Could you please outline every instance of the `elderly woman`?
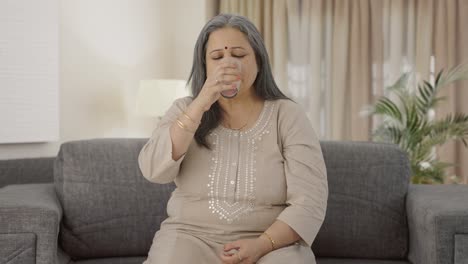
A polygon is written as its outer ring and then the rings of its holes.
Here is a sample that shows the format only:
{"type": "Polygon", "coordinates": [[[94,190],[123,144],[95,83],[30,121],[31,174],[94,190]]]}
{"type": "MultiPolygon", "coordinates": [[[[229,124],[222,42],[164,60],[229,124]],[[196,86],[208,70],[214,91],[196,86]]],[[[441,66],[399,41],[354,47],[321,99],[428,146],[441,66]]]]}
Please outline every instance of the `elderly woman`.
{"type": "Polygon", "coordinates": [[[328,192],[325,165],[318,140],[305,114],[298,105],[286,97],[279,89],[274,81],[267,53],[260,34],[252,23],[242,16],[223,14],[212,18],[202,30],[196,43],[190,79],[193,96],[176,100],[159,123],[149,140],[141,150],[138,161],[143,175],[149,181],[162,184],[174,181],[177,187],[173,192],[167,206],[168,217],[156,233],[145,264],[171,264],[198,263],[204,264],[227,263],[291,264],[300,263],[314,264],[316,260],[310,248],[325,217],[328,192]],[[233,63],[233,58],[241,63],[233,63]]]}

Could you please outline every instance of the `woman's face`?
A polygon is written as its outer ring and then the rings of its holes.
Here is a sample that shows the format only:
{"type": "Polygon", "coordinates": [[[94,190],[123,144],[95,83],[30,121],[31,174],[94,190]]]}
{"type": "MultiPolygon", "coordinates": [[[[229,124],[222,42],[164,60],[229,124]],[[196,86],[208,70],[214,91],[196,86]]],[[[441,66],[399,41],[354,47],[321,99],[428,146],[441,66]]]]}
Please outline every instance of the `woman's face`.
{"type": "Polygon", "coordinates": [[[244,94],[250,91],[258,73],[258,68],[254,51],[249,43],[247,37],[242,32],[237,29],[229,27],[225,27],[217,30],[211,33],[207,42],[206,55],[206,66],[207,76],[211,76],[215,70],[217,65],[221,62],[223,58],[230,57],[237,59],[241,62],[241,86],[239,94],[244,94]]]}

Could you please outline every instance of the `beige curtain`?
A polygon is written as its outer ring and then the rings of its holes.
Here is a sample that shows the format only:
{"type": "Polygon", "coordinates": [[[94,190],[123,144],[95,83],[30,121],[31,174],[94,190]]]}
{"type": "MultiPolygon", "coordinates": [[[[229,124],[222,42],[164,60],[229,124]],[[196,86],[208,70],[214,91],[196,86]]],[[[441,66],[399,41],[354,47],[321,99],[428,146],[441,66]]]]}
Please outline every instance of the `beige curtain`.
{"type": "MultiPolygon", "coordinates": [[[[373,103],[377,97],[383,94],[385,87],[394,83],[403,72],[416,71],[419,79],[431,79],[440,68],[447,68],[468,61],[468,0],[355,0],[351,1],[337,0],[264,0],[218,0],[219,12],[236,13],[246,16],[253,21],[263,34],[280,87],[290,96],[303,105],[316,130],[322,139],[339,140],[371,140],[371,130],[379,123],[379,119],[364,117],[360,113],[364,106],[373,103]]],[[[437,116],[443,116],[447,113],[459,111],[468,113],[468,80],[443,90],[448,100],[437,110],[437,116]]],[[[459,164],[452,172],[461,177],[463,182],[468,183],[468,152],[463,144],[449,144],[438,152],[440,159],[459,164]]]]}
{"type": "MultiPolygon", "coordinates": [[[[434,2],[432,20],[433,28],[431,37],[432,49],[435,59],[435,70],[446,69],[464,63],[468,63],[468,1],[464,0],[439,0],[434,2]]],[[[462,81],[448,87],[444,88],[442,95],[448,98],[437,110],[437,116],[444,116],[448,113],[463,112],[468,114],[468,81],[462,81]]],[[[440,159],[459,165],[451,170],[453,174],[463,176],[464,183],[468,183],[468,152],[462,143],[450,143],[441,148],[438,152],[440,159]]]]}
{"type": "Polygon", "coordinates": [[[236,13],[248,17],[257,27],[263,35],[274,71],[276,81],[282,90],[302,104],[314,126],[322,138],[341,139],[368,140],[370,136],[371,124],[370,119],[359,115],[362,106],[371,103],[372,79],[369,49],[371,41],[370,4],[369,0],[347,1],[335,1],[313,0],[308,1],[292,0],[219,0],[219,13],[236,13]]]}
{"type": "MultiPolygon", "coordinates": [[[[325,80],[321,75],[322,53],[324,50],[322,41],[314,41],[317,40],[322,40],[323,29],[322,14],[324,7],[321,1],[309,1],[301,3],[300,1],[287,1],[288,19],[288,25],[289,59],[287,67],[288,73],[288,95],[292,97],[304,107],[307,112],[308,116],[316,130],[320,130],[321,126],[321,113],[325,103],[320,102],[323,98],[324,94],[321,88],[321,82],[325,80]]],[[[323,135],[325,131],[316,131],[323,135]]]]}
{"type": "MultiPolygon", "coordinates": [[[[433,78],[435,73],[441,68],[446,68],[468,61],[468,32],[465,27],[468,23],[468,1],[464,0],[356,0],[352,1],[332,0],[292,0],[287,2],[290,29],[289,34],[289,44],[291,48],[289,55],[289,87],[291,94],[305,106],[316,128],[320,128],[322,138],[337,140],[370,140],[372,128],[378,124],[379,120],[366,118],[359,114],[363,106],[371,104],[379,96],[383,94],[384,88],[394,83],[403,72],[414,71],[419,74],[414,81],[433,78]]],[[[461,144],[449,144],[438,153],[442,160],[459,164],[453,172],[466,183],[468,179],[468,152],[461,144]]],[[[468,84],[459,82],[455,87],[444,90],[449,99],[437,113],[441,116],[449,112],[461,111],[468,113],[468,84]]]]}
{"type": "MultiPolygon", "coordinates": [[[[384,86],[393,82],[398,75],[407,70],[413,70],[417,72],[420,79],[430,80],[439,70],[449,68],[462,63],[468,63],[468,31],[464,28],[468,23],[468,1],[464,0],[386,0],[381,2],[374,2],[373,5],[381,5],[383,11],[384,45],[383,73],[387,75],[387,79],[384,78],[384,86]]],[[[468,113],[468,108],[466,102],[468,98],[468,82],[457,82],[453,87],[446,87],[440,95],[448,97],[436,110],[437,117],[442,117],[449,113],[460,112],[468,113]]],[[[468,152],[462,143],[448,143],[437,151],[439,158],[444,161],[457,164],[458,166],[447,171],[449,175],[458,175],[461,182],[468,183],[468,152]]]]}
{"type": "Polygon", "coordinates": [[[344,140],[368,140],[370,135],[372,119],[360,115],[363,106],[371,104],[372,94],[372,46],[373,30],[371,20],[371,1],[367,0],[346,1],[334,0],[292,0],[287,2],[289,26],[289,45],[290,45],[288,70],[290,95],[304,106],[313,125],[323,139],[344,140]]]}
{"type": "Polygon", "coordinates": [[[364,105],[368,105],[371,101],[372,88],[371,61],[371,39],[370,2],[367,0],[359,0],[357,1],[327,1],[328,4],[333,3],[333,30],[332,48],[333,46],[331,61],[332,66],[331,79],[331,95],[332,103],[328,106],[330,115],[331,125],[329,129],[331,138],[336,139],[361,140],[368,140],[370,137],[370,121],[368,117],[363,117],[359,115],[364,105]]]}

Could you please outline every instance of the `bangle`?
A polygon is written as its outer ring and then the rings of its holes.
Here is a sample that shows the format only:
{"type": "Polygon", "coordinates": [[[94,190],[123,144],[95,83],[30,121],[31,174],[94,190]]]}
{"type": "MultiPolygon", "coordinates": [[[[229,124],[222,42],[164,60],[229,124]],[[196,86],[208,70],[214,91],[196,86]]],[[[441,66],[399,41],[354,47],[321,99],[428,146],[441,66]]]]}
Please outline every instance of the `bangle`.
{"type": "Polygon", "coordinates": [[[194,121],[189,115],[188,116],[186,112],[183,112],[183,116],[190,121],[195,124],[199,125],[201,123],[199,122],[194,121]]]}
{"type": "Polygon", "coordinates": [[[176,122],[178,126],[184,130],[189,132],[191,133],[195,133],[195,131],[189,130],[185,124],[181,121],[178,119],[176,119],[176,122]]]}
{"type": "Polygon", "coordinates": [[[272,250],[275,250],[276,248],[275,244],[276,244],[275,240],[272,239],[272,238],[268,233],[264,232],[263,234],[270,240],[272,248],[272,250]]]}

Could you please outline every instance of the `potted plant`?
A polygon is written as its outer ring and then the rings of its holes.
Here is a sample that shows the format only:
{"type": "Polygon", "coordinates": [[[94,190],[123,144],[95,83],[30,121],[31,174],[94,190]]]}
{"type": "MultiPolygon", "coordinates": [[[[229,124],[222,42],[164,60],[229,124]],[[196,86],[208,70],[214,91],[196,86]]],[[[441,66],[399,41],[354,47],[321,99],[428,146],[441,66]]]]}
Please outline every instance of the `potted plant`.
{"type": "Polygon", "coordinates": [[[441,70],[437,75],[433,84],[427,81],[412,85],[409,80],[413,73],[405,73],[391,86],[385,89],[385,95],[379,98],[374,105],[369,106],[365,112],[369,115],[375,115],[381,117],[381,123],[373,132],[373,139],[377,141],[394,143],[407,152],[410,160],[412,173],[411,183],[443,183],[445,176],[445,168],[455,165],[439,161],[435,153],[435,148],[453,140],[461,141],[467,148],[468,126],[468,115],[463,113],[452,113],[442,118],[436,119],[435,114],[436,107],[446,98],[438,96],[438,92],[447,85],[458,80],[468,79],[468,64],[457,66],[446,71],[441,70]]]}

